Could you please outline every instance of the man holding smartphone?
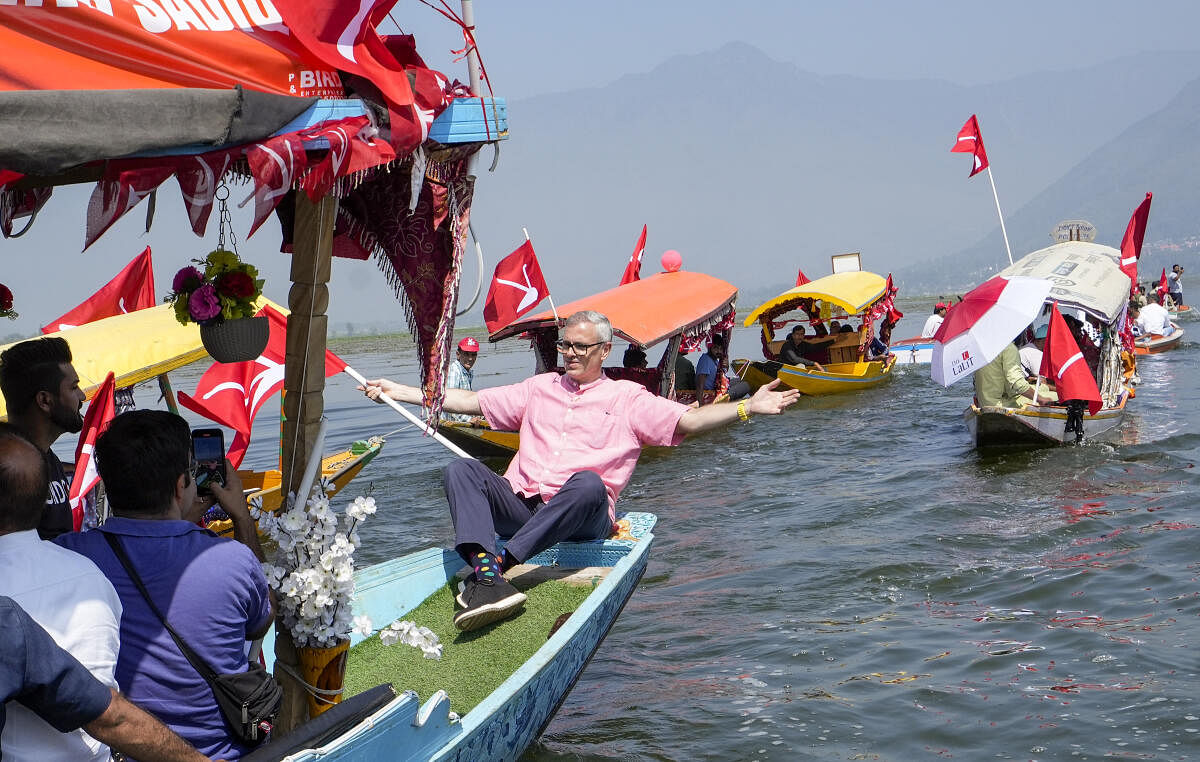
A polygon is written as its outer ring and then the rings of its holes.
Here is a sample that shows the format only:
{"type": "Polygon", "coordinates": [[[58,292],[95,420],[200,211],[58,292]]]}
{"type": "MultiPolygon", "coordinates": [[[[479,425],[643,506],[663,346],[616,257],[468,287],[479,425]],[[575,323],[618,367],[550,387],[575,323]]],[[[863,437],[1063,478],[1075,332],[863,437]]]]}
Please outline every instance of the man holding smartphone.
{"type": "Polygon", "coordinates": [[[156,716],[203,753],[215,758],[238,758],[249,750],[230,733],[208,684],[179,649],[109,546],[106,535],[118,540],[158,609],[185,641],[218,675],[248,670],[245,644],[264,635],[273,623],[273,601],[261,568],[263,555],[237,472],[225,462],[225,481],[213,480],[209,484],[212,495],[232,520],[237,541],[220,538],[196,525],[192,514],[197,491],[191,432],[182,417],[164,411],[142,410],[119,414],[96,442],[96,463],[114,514],[98,531],[66,534],[55,541],[90,558],[113,584],[123,605],[116,679],[123,693],[156,716]]]}

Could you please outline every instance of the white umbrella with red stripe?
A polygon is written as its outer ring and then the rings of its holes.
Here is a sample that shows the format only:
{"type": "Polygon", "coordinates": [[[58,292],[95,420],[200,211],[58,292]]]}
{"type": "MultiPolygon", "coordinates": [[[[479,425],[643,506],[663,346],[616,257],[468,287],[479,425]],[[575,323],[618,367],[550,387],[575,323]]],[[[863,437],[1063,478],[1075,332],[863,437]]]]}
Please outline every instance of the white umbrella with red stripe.
{"type": "Polygon", "coordinates": [[[993,359],[1038,315],[1052,286],[1049,280],[1019,276],[995,276],[965,295],[960,302],[951,306],[934,339],[930,376],[944,387],[970,375],[993,359]]]}

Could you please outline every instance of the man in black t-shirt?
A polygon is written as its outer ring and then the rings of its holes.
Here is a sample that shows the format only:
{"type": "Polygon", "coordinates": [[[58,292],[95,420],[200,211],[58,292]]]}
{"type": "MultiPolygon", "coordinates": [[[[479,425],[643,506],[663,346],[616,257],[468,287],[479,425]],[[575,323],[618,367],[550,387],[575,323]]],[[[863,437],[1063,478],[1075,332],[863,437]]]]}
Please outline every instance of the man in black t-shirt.
{"type": "Polygon", "coordinates": [[[79,385],[79,377],[72,365],[71,351],[66,341],[59,337],[45,337],[15,344],[0,355],[0,391],[5,399],[9,420],[45,454],[50,475],[49,491],[46,508],[38,528],[40,537],[47,540],[72,530],[73,524],[68,497],[70,480],[61,462],[50,448],[62,433],[78,433],[83,426],[82,406],[86,397],[79,385]]]}

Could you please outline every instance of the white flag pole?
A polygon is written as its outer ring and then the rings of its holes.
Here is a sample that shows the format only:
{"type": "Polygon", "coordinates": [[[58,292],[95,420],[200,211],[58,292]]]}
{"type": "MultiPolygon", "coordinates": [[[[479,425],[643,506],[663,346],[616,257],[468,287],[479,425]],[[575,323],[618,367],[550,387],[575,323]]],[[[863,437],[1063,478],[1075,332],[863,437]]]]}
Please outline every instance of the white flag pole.
{"type": "Polygon", "coordinates": [[[987,170],[996,205],[1003,237],[1005,243],[1008,260],[1012,266],[1013,260],[1004,222],[1003,216],[999,202],[995,184],[989,162],[987,170]]]}
{"type": "MultiPolygon", "coordinates": [[[[381,395],[380,399],[452,452],[457,455],[464,458],[471,458],[472,456],[454,444],[403,407],[396,401],[385,395],[381,395]]],[[[365,388],[368,382],[358,371],[347,365],[342,371],[348,375],[365,388]]]]}
{"type": "MultiPolygon", "coordinates": [[[[547,298],[549,301],[556,324],[557,324],[560,319],[552,296],[549,292],[548,285],[547,288],[547,298]]],[[[527,230],[524,226],[522,229],[528,243],[532,241],[527,230]]]]}

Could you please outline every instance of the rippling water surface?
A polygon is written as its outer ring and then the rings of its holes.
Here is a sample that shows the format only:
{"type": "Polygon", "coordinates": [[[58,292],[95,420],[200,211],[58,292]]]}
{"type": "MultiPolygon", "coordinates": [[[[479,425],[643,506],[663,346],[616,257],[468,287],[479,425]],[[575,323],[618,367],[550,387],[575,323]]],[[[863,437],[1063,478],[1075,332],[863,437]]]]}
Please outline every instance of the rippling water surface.
{"type": "MultiPolygon", "coordinates": [[[[888,385],[853,395],[805,399],[784,414],[694,437],[677,448],[644,454],[620,507],[658,513],[657,540],[646,577],[528,760],[683,759],[1200,759],[1200,597],[1195,464],[1200,454],[1197,343],[1186,341],[1180,350],[1140,361],[1141,383],[1117,443],[982,455],[970,446],[961,415],[972,394],[968,383],[944,389],[929,380],[926,367],[900,368],[888,385]]],[[[378,561],[452,539],[439,470],[451,456],[411,430],[396,432],[349,492],[372,491],[384,507],[364,532],[363,561],[378,561]]],[[[348,380],[332,379],[327,396],[330,446],[404,425],[389,409],[364,403],[348,380]]],[[[333,347],[368,377],[416,378],[411,346],[392,339],[354,339],[333,347]]],[[[520,380],[533,363],[522,341],[485,346],[476,371],[476,388],[520,380]]],[[[271,464],[277,425],[263,414],[250,464],[271,464]]],[[[732,355],[758,355],[756,334],[738,329],[732,355]]],[[[895,336],[917,333],[925,315],[914,308],[895,336]]],[[[177,389],[191,390],[200,368],[175,378],[177,389]]],[[[1183,324],[1200,338],[1200,322],[1183,324]]]]}

